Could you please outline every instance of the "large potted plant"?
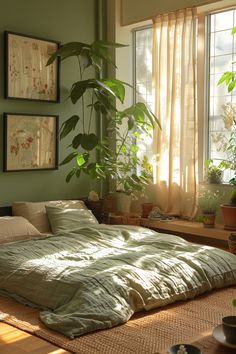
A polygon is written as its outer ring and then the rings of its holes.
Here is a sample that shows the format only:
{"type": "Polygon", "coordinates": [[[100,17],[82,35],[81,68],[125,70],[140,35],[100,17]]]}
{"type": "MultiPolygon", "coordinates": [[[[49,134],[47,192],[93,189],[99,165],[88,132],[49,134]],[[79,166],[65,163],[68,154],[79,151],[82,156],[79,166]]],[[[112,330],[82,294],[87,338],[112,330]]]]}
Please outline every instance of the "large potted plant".
{"type": "MultiPolygon", "coordinates": [[[[227,128],[230,132],[230,136],[227,142],[225,147],[226,159],[221,162],[221,166],[226,170],[230,170],[233,175],[229,180],[229,184],[233,186],[233,191],[231,195],[230,200],[228,204],[222,204],[221,207],[224,220],[225,228],[231,230],[236,230],[236,105],[230,102],[222,106],[223,110],[223,117],[226,130],[227,128]]],[[[218,85],[225,83],[227,86],[229,94],[235,89],[236,85],[236,71],[226,71],[222,76],[218,82],[218,85]]],[[[233,36],[236,32],[236,26],[232,31],[233,36]]]]}
{"type": "Polygon", "coordinates": [[[74,75],[80,78],[73,83],[69,95],[72,104],[78,104],[78,113],[68,118],[62,125],[60,131],[60,140],[71,134],[70,154],[61,162],[61,166],[74,160],[74,166],[66,177],[68,183],[73,176],[79,177],[83,173],[94,179],[114,179],[117,183],[117,188],[129,193],[136,190],[141,191],[150,180],[150,170],[142,167],[137,173],[137,166],[142,165],[139,156],[136,141],[143,134],[150,134],[155,125],[160,123],[157,118],[146,105],[140,102],[134,104],[127,108],[119,110],[116,107],[116,99],[124,104],[126,89],[132,87],[128,84],[114,78],[102,78],[102,68],[104,64],[114,64],[109,53],[110,48],[116,48],[124,46],[116,43],[110,43],[103,41],[96,41],[91,44],[73,42],[65,44],[49,58],[48,66],[59,56],[62,61],[74,56],[78,63],[78,72],[74,75]],[[102,121],[102,125],[106,127],[106,137],[100,136],[96,131],[96,121],[102,121]]]}

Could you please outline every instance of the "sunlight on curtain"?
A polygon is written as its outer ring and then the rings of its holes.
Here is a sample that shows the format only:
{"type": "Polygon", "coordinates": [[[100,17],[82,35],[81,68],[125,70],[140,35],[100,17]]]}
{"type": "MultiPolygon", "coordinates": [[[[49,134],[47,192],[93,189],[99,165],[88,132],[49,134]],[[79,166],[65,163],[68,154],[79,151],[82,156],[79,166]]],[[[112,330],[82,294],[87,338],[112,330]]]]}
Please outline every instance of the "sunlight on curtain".
{"type": "Polygon", "coordinates": [[[154,153],[156,154],[157,160],[155,171],[155,179],[157,198],[157,202],[162,211],[188,218],[192,218],[196,210],[196,202],[197,131],[196,97],[195,76],[195,43],[196,39],[195,28],[195,19],[194,10],[190,9],[186,9],[172,13],[161,15],[154,19],[153,44],[153,71],[155,108],[155,112],[161,123],[162,130],[156,129],[154,136],[154,153]]]}

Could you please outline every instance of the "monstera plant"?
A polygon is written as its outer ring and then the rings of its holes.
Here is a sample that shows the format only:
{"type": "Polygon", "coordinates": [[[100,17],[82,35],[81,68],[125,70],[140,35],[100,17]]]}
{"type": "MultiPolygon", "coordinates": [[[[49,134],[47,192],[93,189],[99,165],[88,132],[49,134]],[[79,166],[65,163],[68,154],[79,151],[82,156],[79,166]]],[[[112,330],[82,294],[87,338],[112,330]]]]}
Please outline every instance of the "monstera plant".
{"type": "Polygon", "coordinates": [[[144,134],[150,134],[154,127],[159,122],[157,118],[144,103],[138,102],[128,107],[119,110],[115,107],[117,99],[123,106],[125,98],[126,90],[132,88],[129,84],[114,78],[102,78],[102,66],[109,64],[114,65],[109,50],[125,46],[124,45],[102,41],[96,41],[91,44],[76,42],[66,43],[50,57],[47,66],[59,57],[63,61],[73,56],[78,64],[78,69],[74,76],[80,78],[73,83],[68,97],[77,108],[77,113],[62,123],[60,130],[60,140],[70,134],[71,140],[68,156],[62,161],[61,166],[74,160],[74,165],[65,180],[69,182],[73,176],[79,177],[83,173],[94,179],[98,179],[110,177],[116,180],[122,189],[126,191],[141,190],[150,181],[151,171],[149,165],[140,160],[137,139],[144,134]],[[102,137],[96,133],[96,125],[102,119],[102,124],[106,126],[106,136],[102,137]],[[141,166],[140,172],[136,174],[136,166],[141,166]]]}

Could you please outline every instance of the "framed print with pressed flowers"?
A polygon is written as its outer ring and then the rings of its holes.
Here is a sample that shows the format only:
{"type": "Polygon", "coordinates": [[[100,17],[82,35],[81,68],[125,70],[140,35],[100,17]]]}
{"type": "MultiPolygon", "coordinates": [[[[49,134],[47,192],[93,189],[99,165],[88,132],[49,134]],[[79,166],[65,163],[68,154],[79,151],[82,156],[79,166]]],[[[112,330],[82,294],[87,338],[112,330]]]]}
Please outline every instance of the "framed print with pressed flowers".
{"type": "Polygon", "coordinates": [[[59,42],[29,36],[12,32],[5,31],[5,41],[5,98],[35,100],[53,102],[60,102],[59,81],[59,73],[60,65],[59,60],[57,60],[49,66],[46,65],[49,58],[59,47],[59,42]]]}
{"type": "Polygon", "coordinates": [[[52,115],[29,114],[13,113],[4,113],[4,163],[3,170],[4,172],[17,171],[40,170],[52,170],[58,168],[58,115],[52,115]]]}

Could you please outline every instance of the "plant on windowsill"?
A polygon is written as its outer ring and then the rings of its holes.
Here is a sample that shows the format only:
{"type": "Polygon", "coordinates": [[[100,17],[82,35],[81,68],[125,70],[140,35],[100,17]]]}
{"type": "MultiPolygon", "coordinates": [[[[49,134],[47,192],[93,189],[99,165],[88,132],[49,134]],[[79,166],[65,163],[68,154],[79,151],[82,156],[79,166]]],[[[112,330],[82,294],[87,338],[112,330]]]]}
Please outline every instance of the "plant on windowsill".
{"type": "Polygon", "coordinates": [[[216,192],[212,192],[208,190],[208,191],[203,192],[198,198],[198,205],[201,211],[202,215],[201,219],[203,223],[203,226],[207,228],[213,228],[215,224],[216,211],[217,211],[220,202],[221,196],[218,191],[216,192]]]}
{"type": "Polygon", "coordinates": [[[206,160],[205,161],[205,168],[206,182],[212,184],[220,184],[222,183],[223,171],[223,166],[219,165],[219,166],[214,165],[212,159],[208,159],[206,160]]]}
{"type": "MultiPolygon", "coordinates": [[[[225,150],[227,158],[221,162],[222,169],[233,171],[233,177],[229,180],[229,184],[233,186],[234,188],[230,198],[230,204],[222,204],[221,207],[224,219],[225,229],[232,230],[236,230],[236,106],[230,102],[223,105],[223,116],[225,127],[226,129],[230,130],[230,136],[226,144],[225,150]]],[[[231,93],[235,89],[236,83],[236,71],[226,71],[222,76],[218,82],[218,85],[225,83],[228,89],[228,92],[231,93]]],[[[232,29],[232,35],[236,34],[236,27],[232,29]]]]}
{"type": "Polygon", "coordinates": [[[150,172],[143,168],[137,173],[137,166],[140,162],[136,140],[143,134],[150,134],[156,124],[160,125],[157,118],[144,103],[139,102],[123,110],[118,110],[115,104],[117,99],[123,105],[125,98],[125,91],[130,85],[122,81],[111,78],[102,78],[102,68],[104,64],[114,64],[109,53],[110,48],[118,48],[124,45],[102,41],[96,41],[90,45],[78,42],[73,42],[65,44],[49,58],[48,66],[59,56],[62,61],[74,56],[78,62],[78,71],[74,74],[79,78],[72,85],[69,95],[71,102],[78,105],[78,113],[67,119],[62,125],[60,131],[60,139],[64,138],[69,134],[73,134],[69,147],[72,151],[59,165],[64,165],[74,160],[74,166],[67,176],[65,181],[69,182],[73,176],[79,177],[83,173],[92,179],[114,179],[117,183],[119,189],[122,185],[122,190],[126,193],[143,190],[150,180],[150,172]],[[107,136],[103,137],[96,133],[96,122],[98,121],[107,128],[107,136]],[[88,77],[87,72],[91,74],[88,77]]]}

